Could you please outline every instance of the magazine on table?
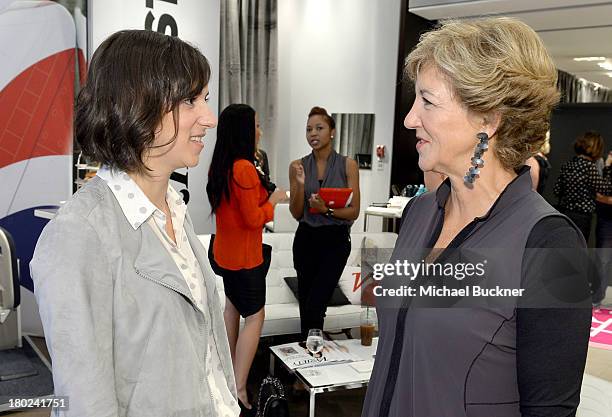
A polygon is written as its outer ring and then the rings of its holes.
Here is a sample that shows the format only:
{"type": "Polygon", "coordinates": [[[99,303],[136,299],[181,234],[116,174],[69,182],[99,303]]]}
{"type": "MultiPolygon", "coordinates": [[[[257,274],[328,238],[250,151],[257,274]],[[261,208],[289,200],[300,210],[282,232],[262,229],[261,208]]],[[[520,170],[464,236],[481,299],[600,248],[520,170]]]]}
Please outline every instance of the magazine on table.
{"type": "Polygon", "coordinates": [[[297,342],[276,346],[272,348],[280,360],[290,369],[294,369],[356,361],[360,359],[352,354],[339,349],[339,347],[328,341],[325,341],[324,349],[320,354],[314,355],[310,353],[307,349],[301,346],[297,342]]]}

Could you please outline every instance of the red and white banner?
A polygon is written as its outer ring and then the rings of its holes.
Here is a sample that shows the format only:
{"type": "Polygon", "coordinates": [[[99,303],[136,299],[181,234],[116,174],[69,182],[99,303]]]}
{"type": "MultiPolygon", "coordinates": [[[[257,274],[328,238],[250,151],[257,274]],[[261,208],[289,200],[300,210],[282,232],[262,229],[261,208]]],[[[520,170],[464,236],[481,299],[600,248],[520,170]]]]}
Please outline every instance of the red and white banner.
{"type": "Polygon", "coordinates": [[[2,1],[0,6],[0,103],[0,225],[12,233],[21,267],[22,303],[23,330],[30,333],[41,333],[37,310],[32,292],[33,288],[28,266],[35,244],[46,221],[35,217],[34,210],[42,207],[57,206],[60,201],[68,199],[72,191],[72,158],[76,36],[73,18],[64,7],[50,1],[2,1]]]}

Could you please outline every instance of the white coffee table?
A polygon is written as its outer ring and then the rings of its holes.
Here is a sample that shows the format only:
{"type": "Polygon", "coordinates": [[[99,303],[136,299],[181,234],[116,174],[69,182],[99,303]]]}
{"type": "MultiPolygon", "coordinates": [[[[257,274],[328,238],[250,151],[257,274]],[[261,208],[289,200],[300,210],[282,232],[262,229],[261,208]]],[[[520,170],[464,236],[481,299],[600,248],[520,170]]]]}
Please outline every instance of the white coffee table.
{"type": "MultiPolygon", "coordinates": [[[[359,339],[341,340],[334,341],[339,345],[346,347],[354,358],[353,362],[336,363],[307,367],[294,368],[284,360],[280,349],[288,345],[270,346],[270,374],[274,376],[274,370],[276,359],[289,372],[295,375],[300,382],[304,384],[309,393],[309,417],[315,417],[315,400],[317,394],[334,391],[360,388],[368,385],[374,361],[378,338],[374,338],[371,347],[362,346],[359,339]]],[[[326,345],[334,343],[326,340],[326,345]]]]}

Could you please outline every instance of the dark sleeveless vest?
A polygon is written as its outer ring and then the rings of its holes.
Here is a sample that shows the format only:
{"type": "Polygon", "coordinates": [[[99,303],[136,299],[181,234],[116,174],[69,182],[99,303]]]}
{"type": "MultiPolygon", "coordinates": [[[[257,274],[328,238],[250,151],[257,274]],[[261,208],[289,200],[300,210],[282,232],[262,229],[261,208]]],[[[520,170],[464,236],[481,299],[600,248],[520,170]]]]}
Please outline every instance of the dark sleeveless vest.
{"type": "MultiPolygon", "coordinates": [[[[382,308],[379,304],[378,309],[380,335],[375,362],[362,413],[364,417],[520,417],[516,364],[516,308],[511,306],[500,308],[382,308]]],[[[498,248],[504,251],[503,267],[495,271],[496,279],[512,288],[520,288],[523,255],[530,232],[539,220],[549,216],[562,216],[538,194],[531,189],[531,180],[528,169],[522,169],[518,176],[509,184],[485,217],[481,218],[459,247],[464,248],[498,248]]],[[[405,259],[414,248],[426,248],[431,245],[435,232],[443,224],[444,206],[451,191],[448,179],[437,191],[418,196],[404,214],[401,230],[390,261],[405,259]]]]}
{"type": "Polygon", "coordinates": [[[319,184],[316,161],[313,151],[301,159],[305,174],[304,199],[304,213],[300,221],[314,227],[333,225],[341,225],[352,226],[352,221],[310,213],[308,201],[312,193],[318,193],[320,188],[344,188],[348,187],[348,183],[346,171],[346,156],[340,155],[333,149],[328,158],[326,169],[322,183],[319,184]]]}

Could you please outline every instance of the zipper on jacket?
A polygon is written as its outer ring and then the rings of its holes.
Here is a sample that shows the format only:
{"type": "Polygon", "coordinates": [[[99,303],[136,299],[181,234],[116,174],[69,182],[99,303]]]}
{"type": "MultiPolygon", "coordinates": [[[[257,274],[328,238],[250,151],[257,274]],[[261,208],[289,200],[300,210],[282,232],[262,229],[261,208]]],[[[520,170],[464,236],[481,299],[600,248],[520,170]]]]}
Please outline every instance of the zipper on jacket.
{"type": "Polygon", "coordinates": [[[161,285],[178,293],[182,295],[188,299],[192,305],[193,306],[197,308],[196,304],[195,306],[195,301],[192,297],[192,296],[187,294],[183,292],[179,289],[175,287],[170,285],[151,278],[144,274],[139,270],[135,268],[136,273],[140,276],[157,284],[161,285]]]}
{"type": "MultiPolygon", "coordinates": [[[[135,268],[136,274],[146,279],[163,286],[176,292],[186,297],[191,303],[193,308],[201,314],[200,319],[204,321],[204,325],[199,326],[200,328],[201,340],[204,340],[204,332],[206,325],[206,318],[203,312],[199,310],[195,304],[195,300],[193,300],[191,295],[186,294],[175,287],[170,285],[153,279],[144,274],[139,270],[135,268]]],[[[201,379],[202,384],[205,382],[208,387],[209,395],[211,400],[210,405],[211,410],[214,410],[214,400],[211,389],[205,370],[202,373],[203,377],[201,379]]],[[[206,346],[204,350],[204,354],[203,359],[204,368],[206,368],[206,362],[208,346],[206,346]]],[[[212,322],[212,315],[211,320],[212,322]]],[[[212,326],[211,331],[212,333],[212,326]]],[[[214,341],[214,335],[213,338],[214,341]]]]}
{"type": "MultiPolygon", "coordinates": [[[[202,374],[209,392],[211,408],[211,411],[219,411],[215,410],[214,401],[210,384],[206,375],[205,369],[202,374]]],[[[202,311],[201,321],[202,319],[205,325],[201,326],[200,325],[201,340],[204,340],[204,332],[206,328],[206,318],[202,311]]],[[[207,365],[206,358],[208,355],[208,347],[206,345],[204,355],[204,369],[207,365]]],[[[211,368],[211,374],[214,379],[213,370],[211,368]]],[[[212,356],[211,358],[211,364],[212,362],[212,356]]],[[[212,322],[212,317],[211,320],[212,322]]],[[[211,351],[212,353],[212,348],[211,351]]]]}

